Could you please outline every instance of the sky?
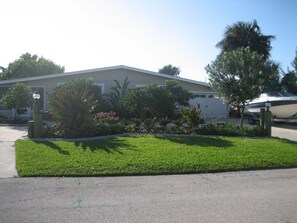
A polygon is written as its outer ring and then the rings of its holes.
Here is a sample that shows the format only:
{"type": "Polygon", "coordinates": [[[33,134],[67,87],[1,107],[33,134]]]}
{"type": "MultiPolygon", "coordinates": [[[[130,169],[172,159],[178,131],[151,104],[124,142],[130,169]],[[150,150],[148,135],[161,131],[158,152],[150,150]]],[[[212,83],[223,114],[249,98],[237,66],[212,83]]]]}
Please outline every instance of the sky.
{"type": "Polygon", "coordinates": [[[124,65],[156,72],[165,65],[171,64],[181,69],[180,77],[201,81],[208,81],[208,76],[205,71],[205,67],[214,60],[221,51],[215,46],[222,38],[227,26],[239,21],[250,22],[256,19],[264,35],[275,35],[276,39],[272,41],[271,59],[281,64],[282,70],[292,69],[291,63],[295,57],[295,51],[297,47],[297,0],[0,0],[1,9],[0,16],[1,25],[0,38],[1,43],[0,58],[0,66],[6,67],[21,55],[27,52],[49,59],[64,67],[66,72],[120,65],[124,65]]]}

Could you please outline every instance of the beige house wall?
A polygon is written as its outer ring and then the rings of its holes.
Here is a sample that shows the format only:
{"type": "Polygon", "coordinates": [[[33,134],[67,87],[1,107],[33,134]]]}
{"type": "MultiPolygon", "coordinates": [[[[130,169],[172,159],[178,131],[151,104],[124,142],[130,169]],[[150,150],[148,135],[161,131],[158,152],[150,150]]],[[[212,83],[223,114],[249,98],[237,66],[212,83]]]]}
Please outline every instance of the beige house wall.
{"type": "MultiPolygon", "coordinates": [[[[15,80],[7,81],[0,81],[0,87],[10,86],[17,82],[22,82],[31,87],[42,87],[44,90],[44,110],[49,110],[48,95],[52,94],[55,88],[69,80],[84,78],[88,78],[93,80],[95,84],[101,85],[103,92],[101,93],[108,93],[115,84],[114,80],[119,81],[121,85],[127,76],[130,82],[127,88],[133,88],[143,86],[150,84],[164,85],[167,80],[178,79],[179,84],[184,88],[198,96],[196,99],[190,101],[193,106],[198,104],[205,110],[205,114],[207,118],[211,106],[214,108],[210,110],[217,110],[218,112],[217,116],[221,115],[218,113],[224,113],[223,109],[225,105],[221,103],[217,98],[216,100],[212,97],[217,94],[212,90],[208,84],[202,82],[194,81],[172,76],[159,74],[154,72],[146,71],[135,68],[131,68],[123,66],[106,68],[84,71],[80,71],[62,74],[47,75],[42,77],[15,80]]],[[[1,110],[0,114],[4,115],[5,110],[1,110]]],[[[28,115],[30,115],[30,108],[28,108],[28,115]]]]}
{"type": "MultiPolygon", "coordinates": [[[[46,111],[48,108],[48,94],[51,94],[57,86],[64,83],[68,80],[78,79],[82,78],[86,78],[93,79],[94,83],[103,85],[103,93],[107,93],[110,92],[111,87],[115,86],[115,82],[112,80],[116,80],[123,84],[125,78],[127,76],[130,83],[128,87],[133,88],[140,86],[151,84],[163,85],[166,81],[171,79],[165,77],[157,76],[152,75],[135,71],[128,70],[122,69],[115,70],[111,70],[87,73],[77,75],[67,76],[62,76],[58,77],[39,80],[27,81],[25,83],[32,87],[43,87],[45,91],[45,106],[46,111]]],[[[214,92],[210,87],[196,84],[183,81],[179,81],[180,85],[186,89],[190,91],[201,92],[214,92]]]]}

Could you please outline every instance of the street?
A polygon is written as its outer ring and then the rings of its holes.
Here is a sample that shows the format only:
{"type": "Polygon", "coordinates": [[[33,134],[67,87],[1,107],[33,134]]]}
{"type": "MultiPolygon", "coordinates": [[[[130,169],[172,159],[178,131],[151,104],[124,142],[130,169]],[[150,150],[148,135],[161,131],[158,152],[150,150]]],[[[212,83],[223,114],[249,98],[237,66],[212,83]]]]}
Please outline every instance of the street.
{"type": "Polygon", "coordinates": [[[297,169],[285,169],[283,170],[248,171],[207,174],[157,176],[78,178],[6,178],[0,179],[0,223],[16,222],[40,223],[47,222],[178,222],[275,222],[292,223],[297,221],[297,169]]]}

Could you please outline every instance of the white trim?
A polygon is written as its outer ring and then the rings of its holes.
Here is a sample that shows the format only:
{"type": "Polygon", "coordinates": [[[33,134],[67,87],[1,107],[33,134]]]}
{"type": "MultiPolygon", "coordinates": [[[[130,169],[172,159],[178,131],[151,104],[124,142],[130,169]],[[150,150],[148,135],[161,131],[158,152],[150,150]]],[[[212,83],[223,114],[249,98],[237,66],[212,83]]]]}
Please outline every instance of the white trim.
{"type": "Polygon", "coordinates": [[[5,84],[10,84],[20,82],[25,82],[37,80],[52,79],[52,78],[63,77],[78,75],[103,71],[115,70],[120,69],[128,70],[147,74],[166,78],[185,82],[191,83],[208,87],[211,87],[208,83],[197,81],[179,77],[150,71],[137,68],[130,67],[122,65],[117,66],[108,67],[93,69],[85,70],[70,72],[62,73],[58,74],[54,74],[38,76],[22,78],[20,78],[12,80],[8,80],[0,81],[0,85],[5,84]]]}

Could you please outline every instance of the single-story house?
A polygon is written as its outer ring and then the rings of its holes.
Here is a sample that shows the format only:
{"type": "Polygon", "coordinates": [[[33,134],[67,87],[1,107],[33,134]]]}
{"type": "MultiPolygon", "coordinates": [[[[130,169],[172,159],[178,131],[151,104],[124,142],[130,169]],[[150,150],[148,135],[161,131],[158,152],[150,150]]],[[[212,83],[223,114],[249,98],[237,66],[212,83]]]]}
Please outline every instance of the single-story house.
{"type": "MultiPolygon", "coordinates": [[[[118,80],[121,84],[127,76],[130,83],[128,87],[131,88],[144,86],[150,84],[155,84],[160,85],[164,84],[166,80],[175,80],[179,81],[180,85],[191,92],[197,95],[196,99],[191,99],[189,103],[193,106],[197,106],[199,103],[203,115],[207,118],[226,118],[227,112],[227,107],[218,97],[217,93],[213,91],[208,83],[201,82],[183,78],[159,73],[136,68],[121,65],[119,66],[106,67],[102,68],[55,74],[22,78],[17,79],[0,81],[0,97],[14,84],[20,82],[25,83],[32,88],[33,91],[37,91],[41,95],[40,102],[42,110],[49,110],[48,95],[53,92],[54,88],[69,80],[81,78],[92,78],[95,84],[101,87],[101,93],[108,93],[115,84],[113,80],[118,80]]],[[[0,104],[0,115],[11,117],[13,116],[13,110],[5,110],[0,104]]],[[[24,118],[29,118],[32,114],[31,108],[26,108],[20,116],[24,118]]]]}

